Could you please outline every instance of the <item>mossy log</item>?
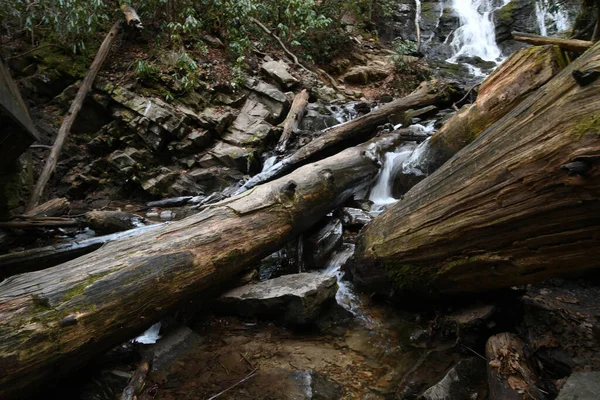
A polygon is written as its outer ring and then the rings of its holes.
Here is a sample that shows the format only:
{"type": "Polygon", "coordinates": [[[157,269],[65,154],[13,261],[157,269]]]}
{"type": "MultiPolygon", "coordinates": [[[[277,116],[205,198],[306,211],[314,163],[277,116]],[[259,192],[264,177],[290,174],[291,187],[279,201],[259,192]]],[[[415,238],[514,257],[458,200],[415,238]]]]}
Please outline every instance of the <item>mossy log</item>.
{"type": "Polygon", "coordinates": [[[425,152],[421,169],[424,174],[428,175],[432,173],[464,147],[473,141],[487,128],[505,115],[520,103],[535,90],[545,84],[566,66],[566,61],[560,49],[555,46],[538,46],[521,49],[514,53],[495,70],[481,85],[476,101],[471,105],[465,106],[433,135],[425,152]]]}
{"type": "Polygon", "coordinates": [[[237,191],[237,195],[259,184],[270,181],[306,164],[328,156],[349,147],[368,140],[375,135],[377,127],[389,122],[389,118],[406,110],[434,104],[448,104],[458,91],[457,87],[451,83],[444,83],[434,80],[435,81],[424,82],[414,93],[386,104],[374,111],[352,120],[327,129],[320,133],[319,137],[301,148],[294,153],[278,162],[268,170],[256,175],[237,191]]]}
{"type": "Polygon", "coordinates": [[[529,33],[519,32],[512,32],[514,40],[534,45],[555,45],[566,51],[581,53],[589,49],[594,43],[591,41],[575,39],[564,39],[537,35],[529,33]]]}
{"type": "Polygon", "coordinates": [[[401,134],[392,133],[375,138],[371,141],[315,163],[304,166],[293,173],[247,192],[220,205],[213,205],[195,215],[136,236],[108,243],[95,252],[46,270],[17,275],[0,282],[0,398],[14,397],[61,373],[67,372],[99,354],[139,333],[183,301],[220,289],[224,283],[249,266],[275,251],[317,222],[333,209],[370,184],[377,175],[378,169],[370,154],[378,148],[389,150],[399,145],[401,134]]]}
{"type": "Polygon", "coordinates": [[[402,200],[392,206],[364,229],[358,242],[356,260],[353,270],[356,282],[364,288],[381,291],[395,289],[404,292],[455,294],[487,291],[593,269],[600,267],[600,97],[600,79],[580,86],[572,76],[573,71],[592,71],[600,69],[600,44],[597,44],[483,133],[434,173],[411,189],[402,200]]]}

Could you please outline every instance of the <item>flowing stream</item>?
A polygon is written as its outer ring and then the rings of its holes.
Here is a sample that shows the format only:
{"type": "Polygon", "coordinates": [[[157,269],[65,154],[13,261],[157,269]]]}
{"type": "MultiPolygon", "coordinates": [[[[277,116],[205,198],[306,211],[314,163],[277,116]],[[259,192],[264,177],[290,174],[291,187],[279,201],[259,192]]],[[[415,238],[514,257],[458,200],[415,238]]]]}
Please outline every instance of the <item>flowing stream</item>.
{"type": "Polygon", "coordinates": [[[547,21],[550,21],[554,26],[556,32],[561,32],[569,29],[570,25],[568,15],[561,9],[560,4],[551,5],[548,0],[537,0],[535,4],[536,15],[539,29],[542,36],[548,36],[548,30],[547,21]]]}

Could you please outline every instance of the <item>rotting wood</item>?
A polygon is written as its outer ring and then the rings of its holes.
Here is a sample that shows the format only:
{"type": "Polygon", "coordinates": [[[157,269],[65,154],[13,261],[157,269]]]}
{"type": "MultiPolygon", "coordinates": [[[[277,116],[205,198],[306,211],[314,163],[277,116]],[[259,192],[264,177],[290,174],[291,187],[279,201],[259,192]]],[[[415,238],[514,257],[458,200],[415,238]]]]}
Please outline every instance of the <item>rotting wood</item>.
{"type": "Polygon", "coordinates": [[[405,97],[386,104],[376,110],[357,118],[322,131],[319,137],[298,150],[294,153],[278,162],[270,169],[256,175],[247,182],[235,194],[241,193],[257,185],[277,178],[301,166],[327,156],[331,153],[367,140],[375,135],[377,127],[388,122],[389,118],[394,115],[410,109],[429,105],[450,103],[452,96],[456,94],[457,88],[453,83],[444,83],[437,81],[423,82],[416,91],[405,97]]]}
{"type": "Polygon", "coordinates": [[[600,79],[581,87],[571,75],[574,70],[591,71],[600,69],[600,44],[596,44],[510,112],[483,132],[475,141],[463,149],[434,173],[411,189],[404,197],[364,228],[358,242],[353,274],[356,283],[365,289],[388,292],[395,287],[396,293],[449,294],[480,292],[533,282],[556,276],[586,271],[599,267],[600,249],[600,129],[600,79]]]}
{"type": "Polygon", "coordinates": [[[91,358],[136,335],[185,300],[217,289],[248,266],[277,250],[317,222],[331,210],[371,184],[379,170],[370,155],[398,147],[400,134],[387,134],[313,164],[307,165],[282,178],[255,188],[250,195],[232,199],[227,205],[207,209],[197,214],[138,236],[108,243],[95,252],[49,269],[10,277],[0,283],[0,398],[17,397],[42,382],[81,365],[91,358]]]}
{"type": "Polygon", "coordinates": [[[283,124],[283,131],[275,150],[280,153],[285,152],[288,142],[297,129],[300,122],[304,115],[306,107],[308,103],[309,95],[307,90],[303,89],[300,93],[296,94],[293,101],[289,112],[283,124]]]}
{"type": "Polygon", "coordinates": [[[576,39],[565,39],[543,36],[521,32],[512,32],[513,38],[514,40],[534,45],[556,45],[567,51],[578,53],[582,53],[589,49],[595,42],[576,39]]]}
{"type": "Polygon", "coordinates": [[[0,229],[30,229],[49,228],[72,227],[84,226],[82,222],[74,218],[50,217],[35,217],[33,218],[28,218],[20,220],[15,220],[0,222],[0,229]]]}
{"type": "Polygon", "coordinates": [[[48,201],[36,207],[25,214],[24,213],[24,217],[56,217],[65,215],[68,211],[70,206],[70,202],[65,198],[56,198],[48,201]]]}
{"type": "Polygon", "coordinates": [[[132,400],[137,399],[137,397],[141,392],[144,386],[146,378],[150,370],[152,364],[152,360],[154,356],[153,352],[149,351],[142,357],[142,359],[126,388],[123,391],[120,397],[120,400],[132,400]]]}
{"type": "Polygon", "coordinates": [[[520,338],[516,335],[511,333],[500,333],[489,338],[486,345],[486,357],[488,361],[488,366],[487,368],[490,400],[516,400],[535,399],[542,400],[547,398],[548,391],[540,388],[541,384],[537,377],[538,375],[534,370],[525,353],[524,345],[520,338]]]}

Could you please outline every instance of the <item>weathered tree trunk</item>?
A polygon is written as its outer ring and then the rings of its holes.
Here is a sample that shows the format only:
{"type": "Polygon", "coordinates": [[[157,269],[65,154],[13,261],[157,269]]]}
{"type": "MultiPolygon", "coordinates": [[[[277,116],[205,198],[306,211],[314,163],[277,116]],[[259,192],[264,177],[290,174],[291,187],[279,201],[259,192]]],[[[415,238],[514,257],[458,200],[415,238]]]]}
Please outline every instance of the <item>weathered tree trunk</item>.
{"type": "Polygon", "coordinates": [[[158,228],[161,224],[149,225],[123,232],[55,245],[42,247],[23,251],[0,255],[0,279],[17,274],[45,269],[71,260],[91,252],[102,247],[105,243],[130,237],[137,236],[145,232],[158,228]]]}
{"type": "Polygon", "coordinates": [[[303,89],[300,93],[296,94],[293,101],[289,112],[284,122],[283,131],[275,150],[280,153],[285,152],[288,142],[292,135],[297,129],[299,122],[303,118],[306,107],[308,103],[309,95],[307,90],[303,89]]]}
{"type": "Polygon", "coordinates": [[[31,229],[48,228],[71,227],[83,226],[82,222],[74,218],[48,217],[36,217],[34,218],[28,218],[20,220],[13,220],[4,222],[0,222],[0,229],[31,229]]]}
{"type": "Polygon", "coordinates": [[[481,85],[476,101],[471,105],[464,107],[432,136],[422,158],[423,164],[419,167],[426,176],[432,173],[464,147],[476,139],[478,135],[513,109],[535,90],[545,84],[566,66],[566,61],[559,48],[555,46],[539,46],[522,49],[514,53],[493,72],[481,85]]]}
{"type": "Polygon", "coordinates": [[[26,217],[56,217],[61,216],[66,214],[69,209],[70,205],[69,201],[65,198],[55,198],[44,203],[36,207],[23,215],[26,217]]]}
{"type": "Polygon", "coordinates": [[[523,32],[512,32],[514,40],[534,45],[554,45],[558,46],[564,50],[577,53],[583,53],[593,45],[592,41],[573,39],[563,39],[551,37],[547,37],[523,32]]]}
{"type": "Polygon", "coordinates": [[[600,167],[600,80],[580,86],[571,75],[575,71],[594,71],[600,68],[600,43],[584,54],[487,130],[434,173],[414,187],[399,201],[365,228],[358,243],[354,275],[357,282],[366,288],[377,290],[394,287],[400,291],[449,294],[487,291],[600,267],[600,167]]]}
{"type": "Polygon", "coordinates": [[[98,251],[49,269],[11,277],[0,283],[0,398],[21,395],[23,390],[35,387],[37,383],[82,364],[92,356],[101,353],[140,332],[181,302],[208,290],[214,290],[248,266],[276,250],[318,221],[331,210],[374,181],[378,168],[369,156],[373,151],[373,143],[385,150],[398,146],[400,134],[389,134],[316,163],[302,167],[293,173],[268,184],[259,186],[224,205],[212,207],[192,216],[135,237],[108,243],[98,251]]]}
{"type": "Polygon", "coordinates": [[[92,85],[114,42],[121,28],[121,21],[114,24],[102,43],[94,60],[79,89],[59,130],[58,135],[41,174],[32,193],[27,206],[27,211],[31,210],[37,205],[45,187],[53,172],[67,137],[88,93],[91,89],[92,85]]]}
{"type": "Polygon", "coordinates": [[[529,362],[525,353],[523,343],[519,337],[511,333],[501,333],[489,338],[486,345],[486,357],[488,360],[488,376],[490,400],[523,400],[538,399],[540,400],[548,398],[542,393],[547,393],[547,391],[540,391],[540,385],[537,376],[529,362]]]}
{"type": "Polygon", "coordinates": [[[448,103],[457,89],[453,84],[441,83],[437,81],[430,81],[422,84],[417,91],[405,97],[383,105],[378,109],[358,118],[325,130],[319,137],[289,156],[275,164],[271,169],[256,175],[245,184],[236,194],[241,193],[257,185],[274,179],[301,166],[325,157],[342,149],[370,139],[375,133],[377,127],[388,122],[389,118],[394,115],[412,108],[421,107],[434,104],[448,103]]]}

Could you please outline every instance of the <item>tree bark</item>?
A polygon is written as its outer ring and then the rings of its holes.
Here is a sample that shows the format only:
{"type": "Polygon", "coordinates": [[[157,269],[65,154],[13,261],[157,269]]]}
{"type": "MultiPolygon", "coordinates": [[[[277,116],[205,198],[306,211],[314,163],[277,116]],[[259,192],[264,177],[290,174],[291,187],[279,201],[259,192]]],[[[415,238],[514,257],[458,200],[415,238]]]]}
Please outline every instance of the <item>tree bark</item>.
{"type": "Polygon", "coordinates": [[[600,43],[584,54],[487,130],[434,173],[411,189],[405,196],[364,229],[357,245],[357,260],[354,266],[354,276],[357,283],[367,289],[409,292],[453,294],[486,291],[598,268],[600,256],[600,136],[600,81],[596,80],[581,87],[572,76],[573,71],[594,71],[600,68],[600,43]]]}
{"type": "Polygon", "coordinates": [[[303,118],[309,97],[307,89],[304,89],[295,96],[288,114],[283,125],[283,131],[275,150],[280,153],[285,152],[287,144],[293,133],[297,130],[299,122],[303,118]]]}
{"type": "Polygon", "coordinates": [[[281,247],[373,181],[378,169],[370,156],[376,148],[387,150],[399,145],[401,135],[392,133],[302,168],[280,179],[258,187],[222,205],[208,208],[197,214],[138,236],[108,243],[95,252],[49,269],[11,277],[0,283],[0,398],[22,395],[24,390],[84,363],[91,357],[103,352],[142,331],[181,302],[215,290],[248,266],[281,247]]]}
{"type": "Polygon", "coordinates": [[[578,53],[583,53],[593,45],[592,41],[573,39],[563,39],[551,37],[547,37],[523,32],[512,32],[514,40],[534,45],[556,45],[563,49],[563,50],[578,53]]]}
{"type": "Polygon", "coordinates": [[[55,198],[44,203],[36,207],[25,214],[24,213],[24,217],[56,217],[64,215],[68,212],[70,206],[70,202],[65,198],[55,198]]]}
{"type": "Polygon", "coordinates": [[[526,400],[537,399],[541,400],[547,398],[540,389],[540,384],[536,375],[526,356],[523,343],[519,337],[511,333],[501,333],[489,338],[486,345],[486,357],[488,360],[488,376],[490,400],[526,400]]]}
{"type": "Polygon", "coordinates": [[[481,85],[476,101],[471,105],[464,107],[432,136],[423,156],[422,163],[419,167],[423,173],[423,178],[432,173],[464,147],[473,141],[487,128],[500,119],[518,105],[534,91],[545,84],[566,66],[566,61],[560,49],[555,46],[538,46],[522,49],[514,53],[495,70],[481,85]]]}
{"type": "Polygon", "coordinates": [[[43,170],[32,193],[26,209],[28,211],[32,209],[37,205],[45,187],[53,172],[67,137],[88,93],[91,89],[94,80],[106,58],[113,43],[121,28],[121,21],[114,24],[102,43],[98,52],[87,73],[67,114],[64,119],[55,142],[49,155],[43,170]]]}
{"type": "Polygon", "coordinates": [[[422,107],[427,105],[448,103],[457,90],[454,84],[431,81],[422,83],[417,91],[405,97],[386,104],[374,111],[355,119],[322,131],[319,137],[289,156],[275,164],[271,169],[256,175],[247,182],[236,194],[241,193],[259,184],[272,180],[301,166],[325,157],[342,149],[367,140],[375,135],[377,127],[388,122],[389,118],[394,115],[415,107],[422,107]]]}
{"type": "Polygon", "coordinates": [[[83,226],[82,222],[74,218],[48,217],[37,217],[33,218],[29,218],[21,220],[15,220],[3,222],[0,222],[0,229],[30,229],[49,228],[72,227],[83,226]]]}

